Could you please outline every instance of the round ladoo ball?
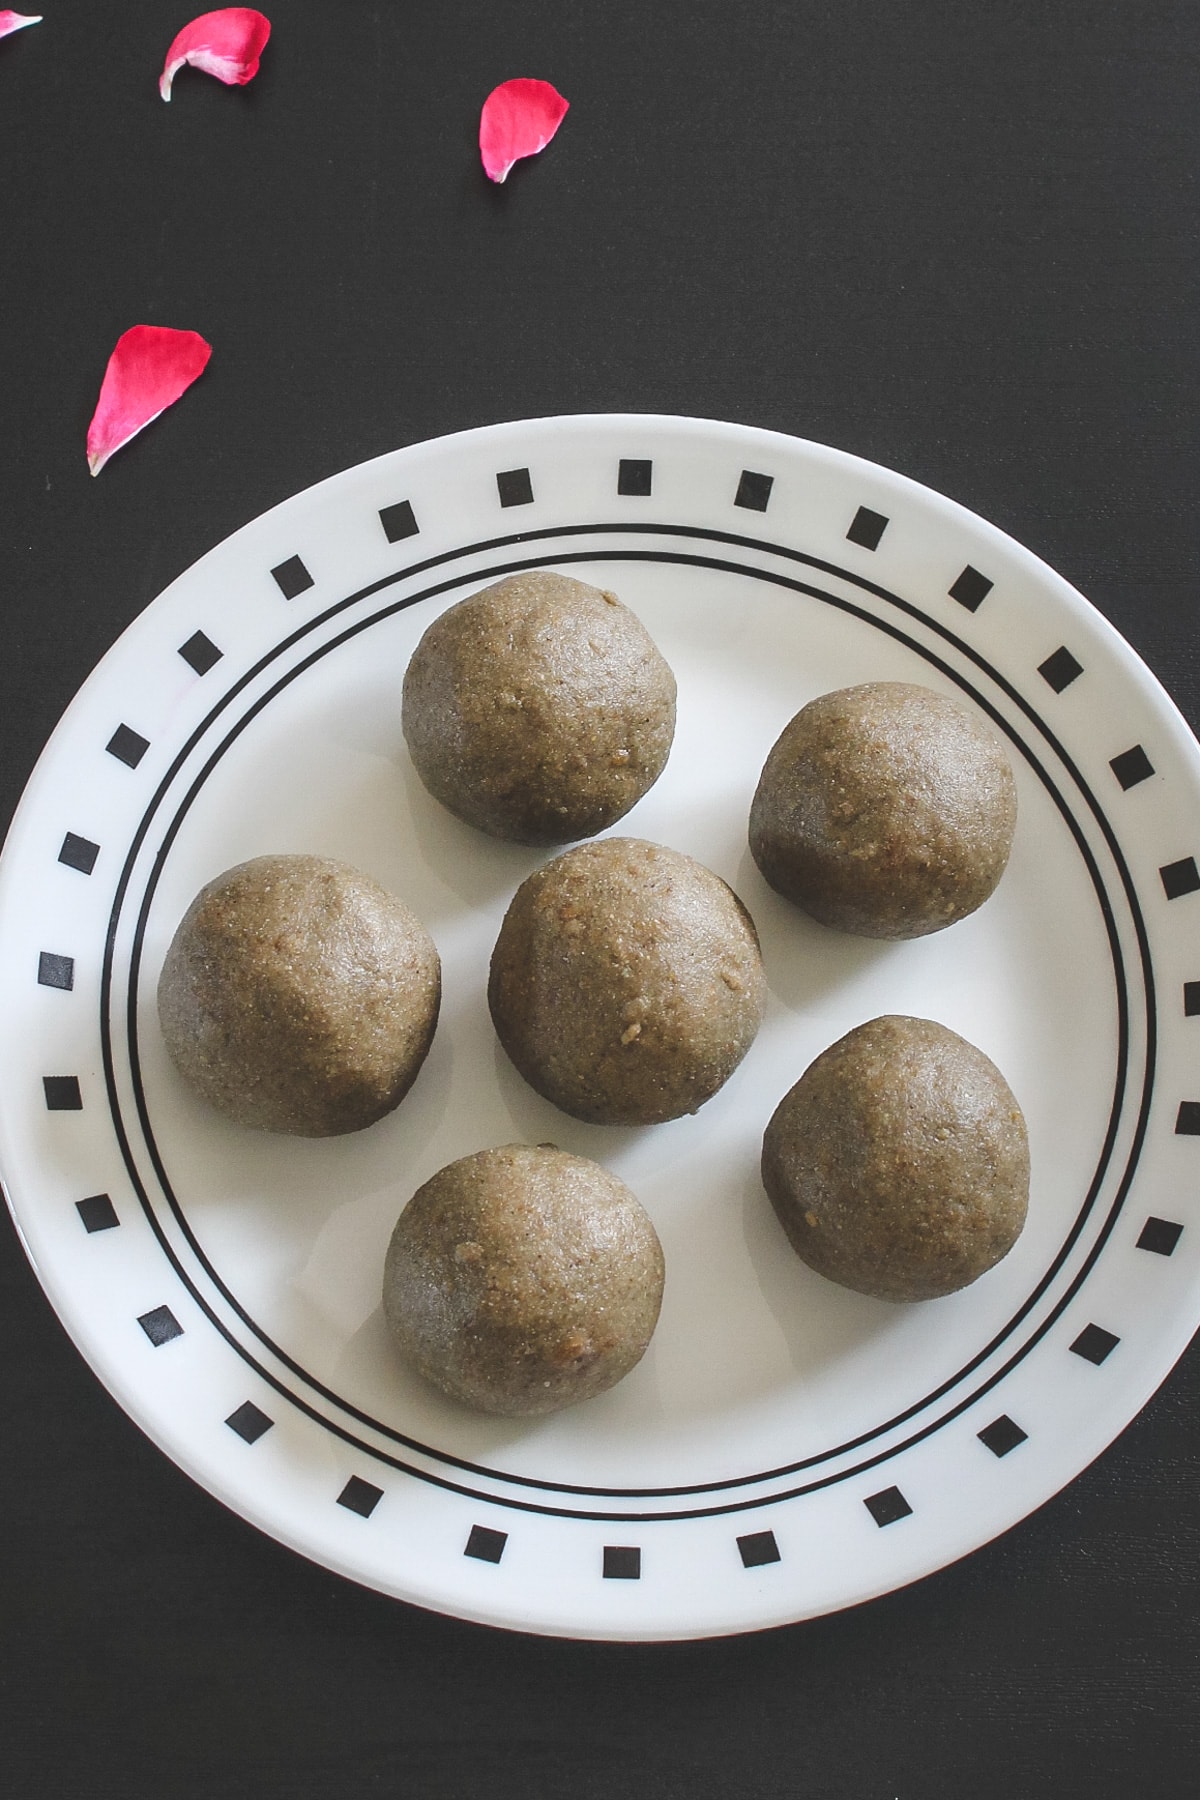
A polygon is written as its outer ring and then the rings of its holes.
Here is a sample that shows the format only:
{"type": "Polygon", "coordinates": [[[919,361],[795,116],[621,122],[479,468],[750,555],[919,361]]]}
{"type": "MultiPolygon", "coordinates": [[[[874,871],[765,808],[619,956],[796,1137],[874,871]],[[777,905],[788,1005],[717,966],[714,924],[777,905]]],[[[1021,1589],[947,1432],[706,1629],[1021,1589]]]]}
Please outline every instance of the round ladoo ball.
{"type": "Polygon", "coordinates": [[[520,1073],[536,1091],[575,1118],[602,1124],[645,1125],[696,1111],[721,1088],[750,1048],[763,1017],[766,990],[756,930],[743,904],[722,880],[687,855],[639,839],[612,838],[570,849],[525,880],[510,904],[492,956],[488,999],[499,1040],[520,1073]]]}
{"type": "Polygon", "coordinates": [[[1024,1227],[1029,1191],[1029,1145],[1021,1110],[999,1070],[981,1051],[939,1023],[903,1016],[882,1016],[853,1030],[818,1057],[778,1106],[763,1137],[762,1172],[765,1188],[795,1250],[811,1268],[848,1288],[891,1301],[918,1301],[949,1294],[973,1282],[1006,1255],[1024,1227]]]}
{"type": "Polygon", "coordinates": [[[656,1231],[637,1199],[620,1180],[593,1162],[548,1146],[509,1145],[462,1158],[442,1169],[418,1190],[395,1226],[384,1266],[384,1310],[390,1329],[421,1374],[454,1398],[488,1413],[517,1416],[549,1413],[601,1393],[623,1378],[642,1358],[658,1320],[664,1281],[664,1260],[656,1231]]]}
{"type": "Polygon", "coordinates": [[[998,737],[963,705],[919,685],[878,681],[825,694],[802,709],[788,724],[768,756],[752,803],[749,835],[752,854],[768,883],[823,924],[877,939],[913,939],[946,927],[976,910],[994,891],[1009,857],[1016,821],[1016,790],[1010,762],[998,737]]]}
{"type": "Polygon", "coordinates": [[[450,608],[427,629],[410,661],[403,685],[402,726],[414,765],[427,790],[456,816],[494,837],[547,846],[593,835],[620,819],[655,782],[666,764],[675,730],[675,678],[640,621],[615,595],[566,576],[535,570],[510,577],[450,608]]]}
{"type": "Polygon", "coordinates": [[[375,881],[341,862],[304,855],[273,855],[241,863],[210,882],[190,905],[168,950],[158,986],[158,1013],[168,1051],[182,1074],[214,1106],[241,1124],[312,1137],[345,1133],[367,1127],[397,1106],[415,1079],[433,1038],[440,1001],[440,962],[433,942],[414,914],[375,881]]]}

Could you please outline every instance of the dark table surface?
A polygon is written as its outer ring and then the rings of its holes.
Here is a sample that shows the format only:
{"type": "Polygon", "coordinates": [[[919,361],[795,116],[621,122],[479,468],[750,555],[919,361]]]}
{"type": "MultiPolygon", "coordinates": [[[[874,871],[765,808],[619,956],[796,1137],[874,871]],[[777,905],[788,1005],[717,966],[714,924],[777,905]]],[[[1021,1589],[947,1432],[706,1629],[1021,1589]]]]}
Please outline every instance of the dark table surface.
{"type": "MultiPolygon", "coordinates": [[[[0,43],[0,234],[6,281],[0,353],[0,594],[8,675],[0,723],[4,823],[63,707],[109,644],[176,574],[238,526],[313,481],[385,450],[474,424],[560,412],[630,410],[720,417],[808,436],[889,465],[962,502],[1024,542],[1084,592],[1146,659],[1195,728],[1200,715],[1195,599],[1196,133],[1200,16],[1191,0],[995,0],[981,7],[888,0],[443,1],[439,7],[292,0],[278,9],[260,77],[242,90],[187,72],[164,107],[155,78],[187,7],[156,0],[47,0],[46,22],[0,43]],[[210,369],[183,401],[90,481],[83,441],[107,354],[120,331],[140,320],[199,329],[215,347],[210,369]],[[551,79],[573,103],[556,143],[497,191],[479,170],[474,132],[483,95],[519,73],[551,79]]],[[[653,1648],[519,1638],[417,1612],[311,1566],[227,1512],[148,1443],[100,1387],[59,1328],[6,1222],[0,1232],[5,1438],[0,1467],[0,1752],[10,1794],[285,1800],[339,1794],[749,1800],[1192,1795],[1200,1742],[1200,1355],[1194,1347],[1119,1441],[1064,1493],[999,1541],[918,1585],[843,1615],[746,1638],[653,1648]]]]}

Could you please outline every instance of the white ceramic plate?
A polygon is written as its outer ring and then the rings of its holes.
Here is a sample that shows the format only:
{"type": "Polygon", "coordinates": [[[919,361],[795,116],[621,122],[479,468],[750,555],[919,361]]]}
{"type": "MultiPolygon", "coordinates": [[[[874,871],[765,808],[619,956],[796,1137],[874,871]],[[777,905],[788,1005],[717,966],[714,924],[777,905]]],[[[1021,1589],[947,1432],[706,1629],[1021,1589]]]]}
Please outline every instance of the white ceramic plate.
{"type": "Polygon", "coordinates": [[[1032,555],[961,508],[897,475],[818,445],[721,423],[609,415],[524,422],[450,437],[387,455],[289,500],[211,552],[149,607],[85,684],[41,760],[13,826],[0,873],[0,1167],[24,1246],[69,1333],[119,1402],[165,1451],[227,1505],[307,1556],[386,1593],[467,1618],[546,1633],[629,1639],[690,1637],[764,1627],[854,1604],[943,1566],[1018,1521],[1080,1471],[1134,1415],[1180,1354],[1200,1316],[1200,1230],[1187,1221],[1200,1153],[1199,763],[1196,742],[1148,671],[1088,604],[1032,555]],[[679,677],[679,725],[667,772],[617,830],[691,852],[735,885],[759,923],[772,999],[761,1036],[731,1083],[696,1116],[642,1131],[589,1127],[566,1118],[523,1086],[496,1045],[485,1003],[486,964],[508,898],[543,854],[487,840],[443,813],[414,778],[399,727],[399,687],[409,653],[436,612],[510,570],[549,565],[615,588],[643,618],[679,677]],[[233,1127],[187,1091],[166,1061],[155,1021],[154,985],[170,934],[197,888],[228,865],[269,850],[333,854],[370,871],[418,911],[442,950],[446,991],[437,1040],[415,1088],[394,1116],[349,1139],[293,1142],[233,1127]],[[641,1366],[610,1394],[542,1421],[497,1421],[458,1410],[409,1373],[388,1344],[377,1294],[393,1221],[416,1187],[446,1161],[489,1144],[550,1140],[612,1166],[644,1200],[663,1239],[669,1276],[659,1331],[641,1366]],[[758,1183],[760,1134],[775,1105],[816,1054],[857,1022],[890,1011],[938,1018],[982,1047],[1006,1074],[1029,1120],[1034,1175],[1029,1225],[1008,1259],[964,1293],[921,1306],[894,1306],[843,1291],[806,1270],[790,1251],[758,1183]],[[932,938],[886,946],[821,930],[767,890],[746,852],[746,811],[764,756],[788,717],[820,691],[871,678],[905,678],[969,699],[1009,740],[1021,805],[1014,857],[996,894],[977,915],[932,938]]]}

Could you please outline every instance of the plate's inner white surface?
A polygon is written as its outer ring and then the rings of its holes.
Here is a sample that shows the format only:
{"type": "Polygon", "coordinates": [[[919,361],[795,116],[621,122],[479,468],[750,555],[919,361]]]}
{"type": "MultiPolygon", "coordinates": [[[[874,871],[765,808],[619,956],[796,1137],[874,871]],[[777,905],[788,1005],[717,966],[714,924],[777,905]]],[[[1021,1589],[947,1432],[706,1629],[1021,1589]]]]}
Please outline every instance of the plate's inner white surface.
{"type": "Polygon", "coordinates": [[[754,1473],[820,1453],[879,1425],[927,1394],[986,1345],[1036,1285],[1078,1212],[1109,1117],[1115,1060],[1116,1010],[1109,949],[1095,895],[1078,851],[1043,786],[1014,752],[1021,810],[1014,856],[997,893],[977,915],[946,932],[906,945],[875,944],[818,928],[765,887],[746,851],[746,813],[764,756],[788,717],[818,692],[869,679],[906,679],[957,692],[916,653],[832,607],[732,575],[666,566],[571,566],[570,572],[615,588],[643,617],[679,678],[678,734],[666,773],[615,833],[651,838],[695,855],[736,887],[759,927],[772,999],[760,1039],[728,1086],[695,1117],[640,1131],[582,1126],[539,1099],[510,1068],[494,1037],[486,1005],[487,964],[504,909],[520,881],[551,854],[493,842],[457,823],[424,793],[410,766],[400,730],[400,683],[410,652],[445,598],[398,615],[331,653],[286,688],[243,733],[201,791],[168,857],[149,921],[140,998],[140,1054],[151,1122],[174,1190],[206,1257],[261,1330],[315,1378],[386,1425],[446,1453],[541,1479],[599,1486],[682,1486],[754,1473]],[[368,871],[408,902],[431,930],[443,958],[444,1002],[436,1041],[416,1086],[396,1114],[363,1134],[328,1141],[288,1140],[233,1127],[190,1094],[164,1057],[154,1010],[154,984],[173,929],[198,888],[226,867],[257,854],[289,851],[338,856],[368,871]],[[664,1242],[668,1285],[657,1335],[641,1366],[609,1395],[541,1422],[493,1421],[457,1408],[411,1374],[389,1344],[378,1303],[382,1259],[393,1222],[417,1186],[451,1158],[512,1140],[554,1142],[611,1166],[642,1198],[664,1242]],[[980,1045],[1006,1074],[1029,1121],[1034,1176],[1030,1221],[1006,1262],[960,1296],[902,1308],[851,1294],[810,1273],[793,1255],[762,1192],[757,1169],[762,1130],[777,1102],[817,1053],[858,1022],[888,1011],[934,1017],[980,1045]]]}

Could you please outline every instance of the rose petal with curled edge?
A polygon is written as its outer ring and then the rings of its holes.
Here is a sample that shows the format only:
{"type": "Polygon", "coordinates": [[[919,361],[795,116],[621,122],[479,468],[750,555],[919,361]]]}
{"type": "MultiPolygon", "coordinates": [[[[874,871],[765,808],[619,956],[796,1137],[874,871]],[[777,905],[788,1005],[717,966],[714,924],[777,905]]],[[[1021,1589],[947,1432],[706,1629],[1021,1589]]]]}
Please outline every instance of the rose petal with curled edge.
{"type": "Polygon", "coordinates": [[[0,39],[23,28],[42,22],[43,15],[23,15],[8,9],[0,9],[0,39]]]}
{"type": "Polygon", "coordinates": [[[185,63],[209,73],[227,85],[248,83],[258,71],[261,53],[271,33],[271,22],[257,10],[241,7],[229,7],[203,14],[194,19],[179,32],[169,48],[159,83],[161,97],[169,103],[174,76],[185,63]]]}
{"type": "Polygon", "coordinates": [[[179,398],[200,375],[210,359],[211,347],[197,332],[156,326],[137,325],[122,333],[110,357],[87,438],[87,456],[92,475],[98,475],[108,459],[179,398]]]}
{"type": "Polygon", "coordinates": [[[503,82],[490,93],[482,108],[479,135],[480,151],[485,172],[492,181],[502,184],[517,160],[536,154],[546,147],[556,133],[569,107],[569,102],[548,82],[530,78],[519,78],[503,82]]]}

